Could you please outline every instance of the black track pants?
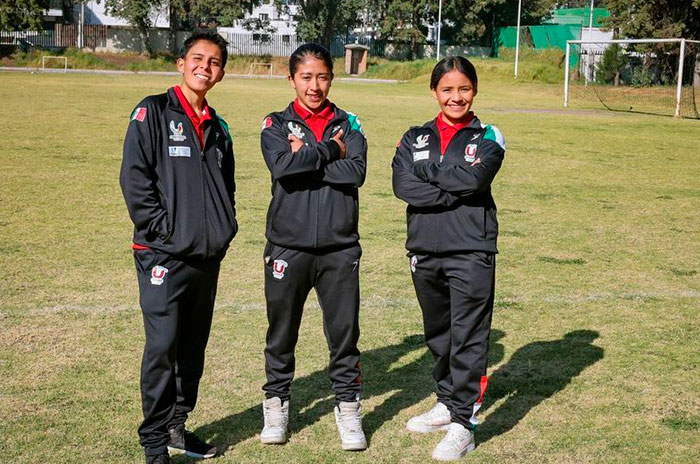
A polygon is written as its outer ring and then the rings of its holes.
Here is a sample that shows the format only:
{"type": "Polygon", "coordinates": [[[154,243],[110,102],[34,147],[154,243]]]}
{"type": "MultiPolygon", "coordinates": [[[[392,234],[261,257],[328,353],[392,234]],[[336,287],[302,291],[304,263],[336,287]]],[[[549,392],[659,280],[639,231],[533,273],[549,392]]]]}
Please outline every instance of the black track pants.
{"type": "Polygon", "coordinates": [[[185,422],[188,414],[195,406],[200,378],[203,372],[205,350],[210,331],[220,263],[219,259],[191,262],[184,262],[153,250],[134,250],[140,293],[140,304],[142,309],[146,339],[141,368],[141,391],[144,420],[139,429],[140,441],[147,455],[166,453],[169,441],[168,427],[185,422]]]}
{"type": "Polygon", "coordinates": [[[438,400],[449,407],[453,421],[473,430],[478,422],[475,416],[480,406],[487,383],[486,374],[488,347],[494,297],[495,267],[495,255],[481,252],[473,252],[446,256],[420,255],[409,254],[413,281],[423,316],[426,342],[434,358],[433,377],[435,381],[438,400]]]}
{"type": "Polygon", "coordinates": [[[330,352],[329,373],[337,401],[356,401],[361,390],[360,355],[357,345],[359,334],[359,262],[362,248],[358,245],[335,251],[313,253],[285,248],[268,243],[265,252],[265,292],[269,325],[266,340],[265,356],[267,381],[263,388],[267,398],[280,397],[283,401],[289,399],[295,367],[295,349],[305,301],[311,289],[315,287],[323,313],[324,329],[330,352]]]}

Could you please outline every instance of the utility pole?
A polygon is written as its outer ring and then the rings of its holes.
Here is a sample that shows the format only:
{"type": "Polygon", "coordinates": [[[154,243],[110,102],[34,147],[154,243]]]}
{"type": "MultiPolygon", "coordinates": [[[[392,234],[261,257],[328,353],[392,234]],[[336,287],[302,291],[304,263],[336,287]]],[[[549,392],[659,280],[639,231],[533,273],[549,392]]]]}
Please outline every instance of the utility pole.
{"type": "Polygon", "coordinates": [[[81,5],[80,21],[78,25],[79,26],[78,35],[78,49],[82,49],[84,46],[84,35],[83,31],[84,27],[83,25],[84,23],[84,0],[83,2],[82,0],[81,5]]]}
{"type": "Polygon", "coordinates": [[[440,49],[441,27],[441,16],[442,4],[442,0],[439,0],[439,12],[437,30],[437,61],[441,60],[440,59],[440,49]]]}
{"type": "Polygon", "coordinates": [[[522,0],[519,0],[518,6],[517,21],[516,42],[515,63],[514,74],[514,78],[517,79],[518,73],[518,61],[519,53],[520,31],[520,18],[521,14],[522,0]]]}
{"type": "MultiPolygon", "coordinates": [[[[593,67],[594,63],[593,56],[593,45],[589,43],[588,45],[587,58],[588,63],[586,69],[585,84],[583,85],[587,86],[589,81],[593,79],[593,67]]],[[[589,42],[592,40],[593,10],[594,8],[594,0],[591,0],[589,12],[589,19],[588,38],[589,42]]]]}

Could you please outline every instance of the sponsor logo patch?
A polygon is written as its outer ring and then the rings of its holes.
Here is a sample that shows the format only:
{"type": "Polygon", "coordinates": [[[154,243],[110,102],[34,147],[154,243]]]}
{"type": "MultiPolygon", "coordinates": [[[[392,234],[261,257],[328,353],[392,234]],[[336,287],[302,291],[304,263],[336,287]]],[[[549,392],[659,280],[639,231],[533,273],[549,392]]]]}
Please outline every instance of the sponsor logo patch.
{"type": "Polygon", "coordinates": [[[478,145],[476,144],[468,144],[465,150],[465,155],[464,157],[465,161],[470,163],[475,161],[476,157],[477,149],[478,145]]]}
{"type": "Polygon", "coordinates": [[[278,259],[273,261],[272,269],[273,273],[273,277],[279,280],[283,278],[288,267],[288,263],[286,261],[278,259]]]}
{"type": "Polygon", "coordinates": [[[178,122],[177,127],[172,119],[169,126],[171,133],[169,137],[172,141],[177,142],[181,142],[187,139],[183,134],[184,130],[182,122],[178,122]]]}
{"type": "Polygon", "coordinates": [[[272,120],[269,116],[265,118],[262,123],[261,131],[263,131],[268,128],[272,126],[272,120]]]}
{"type": "Polygon", "coordinates": [[[354,261],[353,262],[352,264],[353,268],[353,272],[357,270],[359,266],[360,260],[358,259],[354,261]]]}
{"type": "Polygon", "coordinates": [[[473,134],[471,140],[469,141],[473,141],[477,139],[481,134],[479,133],[475,134],[473,134]]]}
{"type": "Polygon", "coordinates": [[[410,268],[412,273],[414,273],[416,271],[416,267],[418,260],[417,256],[415,255],[411,257],[410,262],[410,268]]]}
{"type": "Polygon", "coordinates": [[[134,110],[134,111],[131,116],[131,121],[137,120],[135,121],[143,122],[145,119],[147,111],[147,109],[143,107],[139,107],[134,110]]]}
{"type": "Polygon", "coordinates": [[[184,146],[169,146],[169,156],[172,157],[190,157],[191,155],[190,147],[184,146]]]}
{"type": "Polygon", "coordinates": [[[417,137],[416,141],[413,145],[416,149],[420,149],[425,147],[429,145],[428,144],[429,134],[425,134],[417,137]]]}
{"type": "Polygon", "coordinates": [[[298,139],[304,138],[305,135],[299,125],[292,122],[288,122],[288,127],[290,131],[295,137],[300,138],[298,139]]]}
{"type": "Polygon", "coordinates": [[[422,160],[425,160],[429,158],[430,152],[429,150],[425,150],[423,151],[413,152],[413,160],[414,162],[422,160]]]}
{"type": "Polygon", "coordinates": [[[163,282],[167,273],[169,272],[167,268],[159,265],[155,265],[152,269],[150,281],[152,285],[161,285],[163,282]]]}

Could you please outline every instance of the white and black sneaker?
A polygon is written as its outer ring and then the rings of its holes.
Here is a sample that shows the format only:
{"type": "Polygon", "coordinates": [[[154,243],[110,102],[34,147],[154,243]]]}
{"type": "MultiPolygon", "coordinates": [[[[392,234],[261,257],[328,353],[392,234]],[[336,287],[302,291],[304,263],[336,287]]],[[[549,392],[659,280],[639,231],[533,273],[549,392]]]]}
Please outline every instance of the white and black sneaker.
{"type": "Polygon", "coordinates": [[[287,432],[289,413],[289,401],[283,401],[278,397],[264,399],[263,405],[264,423],[264,427],[260,435],[261,442],[265,444],[284,444],[287,440],[287,432]]]}
{"type": "Polygon", "coordinates": [[[366,450],[367,446],[367,441],[362,428],[362,409],[359,401],[354,402],[340,402],[334,409],[336,422],[341,440],[342,449],[352,451],[366,450]]]}
{"type": "Polygon", "coordinates": [[[473,433],[462,425],[457,423],[450,423],[447,433],[440,443],[437,445],[432,454],[433,459],[441,461],[450,461],[457,460],[469,452],[475,450],[475,442],[473,433]]]}
{"type": "Polygon", "coordinates": [[[407,429],[412,432],[423,433],[429,433],[441,430],[446,430],[449,426],[451,422],[451,415],[449,410],[446,405],[438,401],[435,406],[429,411],[423,414],[411,418],[407,423],[407,429]]]}
{"type": "Polygon", "coordinates": [[[186,430],[184,424],[169,428],[170,440],[168,446],[168,450],[175,453],[184,453],[186,456],[200,459],[213,458],[217,453],[216,447],[203,441],[193,433],[186,430]]]}

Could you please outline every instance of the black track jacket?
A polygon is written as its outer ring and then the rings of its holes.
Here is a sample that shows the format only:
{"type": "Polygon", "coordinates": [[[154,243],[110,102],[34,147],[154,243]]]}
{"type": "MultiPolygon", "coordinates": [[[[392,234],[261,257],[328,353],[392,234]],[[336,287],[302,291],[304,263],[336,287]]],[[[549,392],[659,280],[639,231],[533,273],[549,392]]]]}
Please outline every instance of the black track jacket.
{"type": "Polygon", "coordinates": [[[130,216],[135,226],[133,241],[181,259],[202,259],[214,257],[222,258],[238,229],[235,217],[235,193],[233,148],[227,125],[210,107],[212,119],[204,124],[204,151],[191,122],[172,88],[167,93],[146,97],[135,109],[125,137],[120,182],[130,216]]]}
{"type": "Polygon", "coordinates": [[[505,152],[505,144],[499,130],[492,126],[483,126],[475,116],[470,123],[455,134],[446,149],[444,157],[441,161],[439,132],[435,119],[419,127],[413,127],[405,133],[398,146],[392,163],[394,192],[397,197],[408,203],[407,211],[408,233],[406,248],[411,252],[433,254],[478,251],[497,253],[498,224],[496,214],[496,206],[492,197],[490,185],[501,166],[505,152]]]}
{"type": "Polygon", "coordinates": [[[313,133],[290,104],[285,111],[270,113],[263,121],[261,140],[262,153],[272,176],[272,196],[267,215],[266,237],[270,242],[283,247],[297,249],[319,249],[349,246],[358,242],[358,189],[365,181],[367,144],[356,116],[336,108],[334,115],[325,128],[322,141],[317,142],[313,133]],[[339,159],[339,147],[331,138],[341,128],[346,149],[346,159],[339,159]],[[296,152],[292,154],[288,134],[294,134],[306,144],[296,152]]]}

